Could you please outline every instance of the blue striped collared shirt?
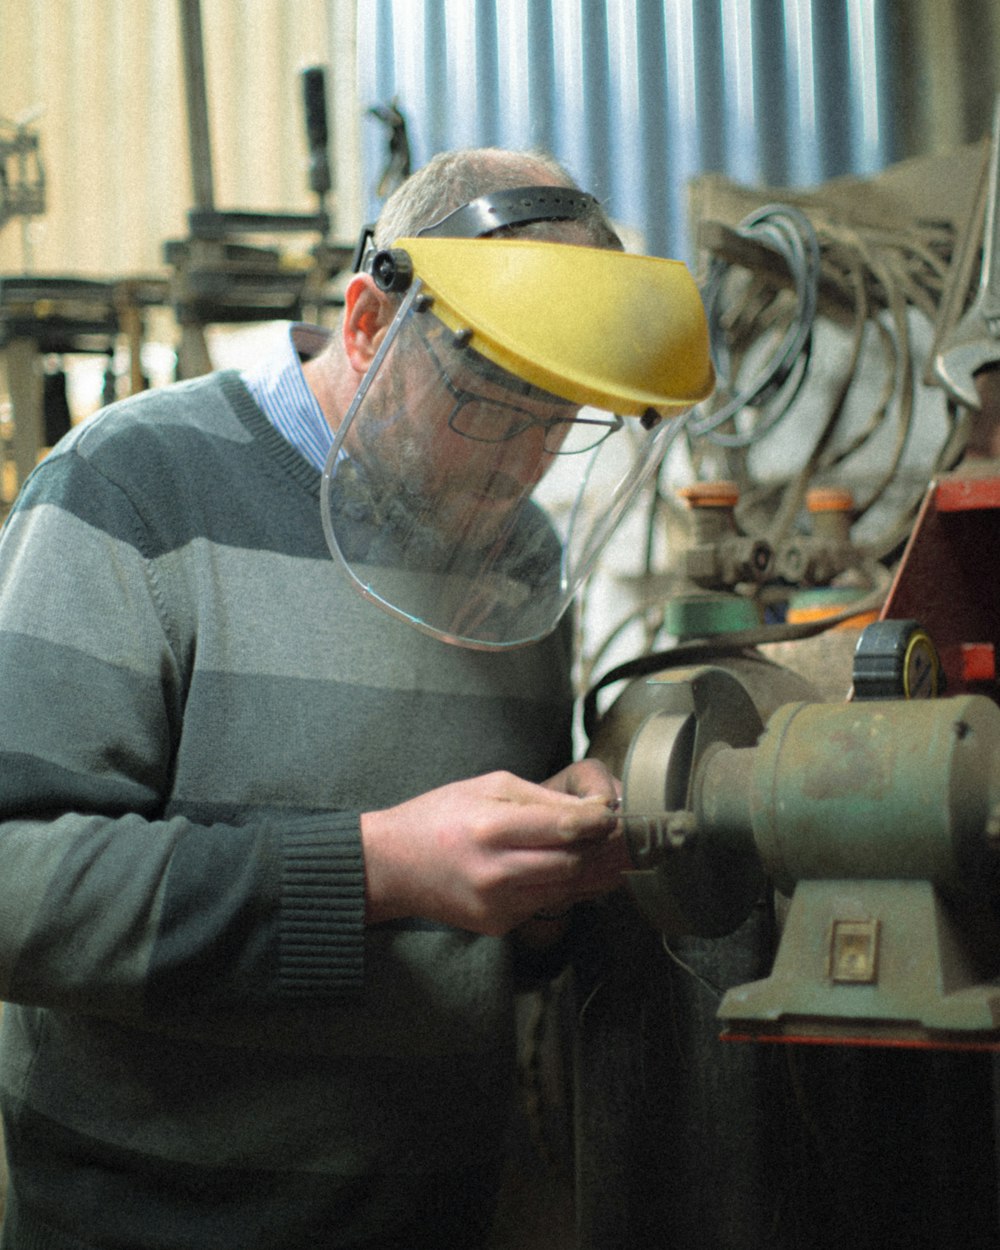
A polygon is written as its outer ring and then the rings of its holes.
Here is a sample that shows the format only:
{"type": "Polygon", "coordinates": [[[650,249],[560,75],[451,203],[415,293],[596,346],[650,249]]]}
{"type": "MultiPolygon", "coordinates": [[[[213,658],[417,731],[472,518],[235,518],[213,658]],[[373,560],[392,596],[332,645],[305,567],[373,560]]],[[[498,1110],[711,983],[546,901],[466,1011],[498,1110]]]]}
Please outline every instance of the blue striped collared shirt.
{"type": "Polygon", "coordinates": [[[323,470],[334,436],[315,397],[309,387],[302,370],[302,360],[307,360],[320,353],[330,340],[330,330],[303,323],[289,323],[287,335],[280,349],[241,373],[241,378],[257,404],[279,432],[319,471],[323,470]]]}

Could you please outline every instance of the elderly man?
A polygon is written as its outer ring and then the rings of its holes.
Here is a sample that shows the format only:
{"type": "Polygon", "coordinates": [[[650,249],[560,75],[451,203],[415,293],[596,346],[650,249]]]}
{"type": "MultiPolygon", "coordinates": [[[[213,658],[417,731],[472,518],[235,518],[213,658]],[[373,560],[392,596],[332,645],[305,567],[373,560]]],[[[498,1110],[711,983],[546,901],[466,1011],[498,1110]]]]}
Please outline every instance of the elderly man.
{"type": "Polygon", "coordinates": [[[682,266],[622,254],[602,210],[547,159],[479,150],[431,161],[386,204],[366,266],[350,282],[339,333],[295,326],[279,359],[144,394],[106,410],[64,439],[25,485],[0,541],[0,996],[6,1001],[0,1075],[11,1178],[2,1246],[46,1250],[478,1246],[488,1230],[511,1087],[511,990],[519,973],[538,974],[573,902],[613,889],[625,864],[615,813],[617,782],[593,761],[570,762],[569,644],[558,622],[622,509],[662,452],[664,418],[697,400],[712,383],[699,304],[682,266]],[[620,440],[627,421],[637,442],[591,525],[564,536],[535,502],[535,486],[568,466],[577,486],[590,481],[589,458],[570,451],[620,440]],[[580,307],[579,274],[594,308],[580,307]],[[590,329],[569,333],[567,312],[590,329]]]}

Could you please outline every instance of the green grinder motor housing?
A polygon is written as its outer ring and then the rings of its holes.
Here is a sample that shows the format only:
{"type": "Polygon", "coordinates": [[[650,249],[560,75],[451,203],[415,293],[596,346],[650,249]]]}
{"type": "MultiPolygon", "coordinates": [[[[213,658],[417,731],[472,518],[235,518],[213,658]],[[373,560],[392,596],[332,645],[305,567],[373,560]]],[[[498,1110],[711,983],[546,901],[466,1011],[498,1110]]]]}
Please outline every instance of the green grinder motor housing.
{"type": "Polygon", "coordinates": [[[735,930],[761,895],[765,878],[790,900],[771,976],[726,992],[718,1013],[733,1036],[785,1039],[1000,1045],[1000,989],[989,983],[1000,971],[1000,925],[995,908],[1000,894],[1000,708],[980,694],[922,701],[874,700],[839,704],[793,703],[778,708],[762,734],[750,701],[730,672],[710,668],[677,673],[676,689],[637,731],[625,767],[624,821],[636,871],[631,882],[641,908],[667,936],[688,933],[715,936],[735,930]]]}

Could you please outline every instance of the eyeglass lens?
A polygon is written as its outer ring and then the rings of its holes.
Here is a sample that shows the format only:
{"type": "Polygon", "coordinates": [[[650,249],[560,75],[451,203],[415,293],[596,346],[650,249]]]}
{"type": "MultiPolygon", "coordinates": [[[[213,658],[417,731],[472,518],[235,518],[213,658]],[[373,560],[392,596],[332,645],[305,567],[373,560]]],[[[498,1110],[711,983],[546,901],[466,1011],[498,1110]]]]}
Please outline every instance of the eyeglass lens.
{"type": "MultiPolygon", "coordinates": [[[[545,416],[521,406],[478,394],[457,384],[452,371],[447,370],[430,340],[421,332],[421,338],[445,386],[455,401],[448,423],[455,432],[474,441],[496,443],[509,440],[531,429],[544,429],[543,447],[546,454],[571,454],[591,450],[623,425],[621,417],[610,419],[580,418],[576,407],[553,400],[552,405],[561,407],[567,412],[565,416],[545,416]]],[[[490,370],[499,373],[494,365],[490,370]]]]}

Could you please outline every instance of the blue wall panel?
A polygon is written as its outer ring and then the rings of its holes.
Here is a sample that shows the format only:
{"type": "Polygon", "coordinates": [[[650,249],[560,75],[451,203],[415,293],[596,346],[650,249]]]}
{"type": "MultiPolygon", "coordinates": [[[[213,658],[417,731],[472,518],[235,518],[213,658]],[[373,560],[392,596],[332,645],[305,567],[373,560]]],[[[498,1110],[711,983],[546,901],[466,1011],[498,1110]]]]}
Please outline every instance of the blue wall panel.
{"type": "MultiPolygon", "coordinates": [[[[407,121],[415,166],[441,149],[478,144],[545,148],[564,162],[585,187],[602,197],[617,220],[642,234],[649,252],[688,258],[684,184],[701,171],[719,171],[746,183],[807,186],[841,174],[870,174],[899,157],[890,124],[893,51],[887,32],[887,0],[359,0],[359,78],[364,106],[396,100],[407,121]]],[[[386,161],[384,129],[373,119],[362,134],[369,215],[379,208],[374,189],[386,161]]]]}

